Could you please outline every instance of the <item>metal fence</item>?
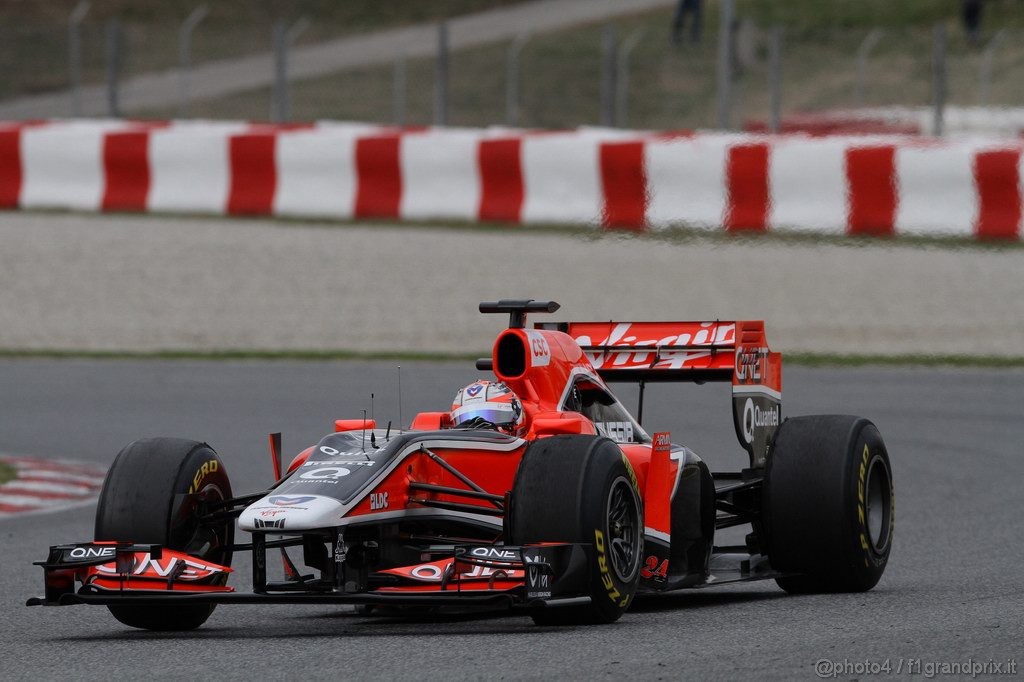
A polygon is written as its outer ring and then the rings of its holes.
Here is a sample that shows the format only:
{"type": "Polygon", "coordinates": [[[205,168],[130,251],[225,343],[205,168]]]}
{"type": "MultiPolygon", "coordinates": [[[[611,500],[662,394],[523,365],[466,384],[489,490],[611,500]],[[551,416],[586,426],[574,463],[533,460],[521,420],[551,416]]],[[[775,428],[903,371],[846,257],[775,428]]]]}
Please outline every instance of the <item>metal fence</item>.
{"type": "Polygon", "coordinates": [[[894,28],[818,28],[758,24],[734,9],[732,0],[721,0],[707,16],[698,42],[688,29],[673,40],[670,11],[652,12],[612,24],[588,25],[552,34],[523,35],[510,42],[452,51],[446,24],[438,24],[437,55],[411,59],[398,52],[392,61],[295,82],[289,76],[289,54],[322,38],[314,17],[271,25],[203,26],[207,7],[200,5],[182,22],[160,26],[115,20],[90,21],[89,2],[81,2],[69,18],[65,32],[22,25],[0,27],[0,43],[17,46],[0,54],[0,100],[52,91],[67,91],[67,108],[47,114],[61,117],[81,113],[80,87],[104,84],[108,114],[160,118],[192,116],[270,120],[349,119],[403,124],[510,125],[551,128],[600,125],[653,129],[738,128],[776,129],[814,112],[893,106],[932,107],[932,129],[942,132],[944,106],[1023,106],[1024,94],[1016,85],[1024,70],[1024,30],[997,28],[970,39],[955,20],[933,26],[894,28]],[[195,100],[188,75],[195,64],[260,52],[272,54],[268,85],[238,94],[195,100]],[[119,90],[132,76],[177,68],[175,98],[165,106],[126,111],[119,90]]]}

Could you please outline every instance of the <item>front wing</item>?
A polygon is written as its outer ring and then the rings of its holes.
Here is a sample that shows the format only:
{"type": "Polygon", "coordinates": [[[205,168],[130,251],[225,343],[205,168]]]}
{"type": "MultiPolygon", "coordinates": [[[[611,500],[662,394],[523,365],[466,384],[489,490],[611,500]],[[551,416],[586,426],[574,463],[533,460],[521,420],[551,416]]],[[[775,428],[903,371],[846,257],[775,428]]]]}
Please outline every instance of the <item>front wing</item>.
{"type": "Polygon", "coordinates": [[[592,545],[553,543],[502,548],[492,545],[458,545],[434,551],[431,562],[372,573],[368,584],[347,579],[342,560],[329,562],[321,577],[294,575],[284,583],[266,581],[266,537],[255,533],[253,548],[253,591],[244,594],[222,584],[232,569],[154,545],[108,542],[79,543],[51,547],[47,561],[35,562],[44,569],[45,596],[28,599],[27,606],[61,606],[77,604],[116,605],[224,604],[236,603],[355,604],[406,606],[502,606],[553,607],[588,603],[592,545]]]}

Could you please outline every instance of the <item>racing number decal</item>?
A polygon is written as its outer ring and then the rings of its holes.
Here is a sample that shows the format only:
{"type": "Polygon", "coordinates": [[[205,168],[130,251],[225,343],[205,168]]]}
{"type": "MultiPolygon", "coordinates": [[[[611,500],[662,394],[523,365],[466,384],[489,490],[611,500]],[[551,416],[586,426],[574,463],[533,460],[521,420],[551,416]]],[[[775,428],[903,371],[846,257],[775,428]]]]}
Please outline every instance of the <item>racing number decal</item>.
{"type": "Polygon", "coordinates": [[[668,559],[661,561],[660,566],[658,557],[652,555],[645,558],[645,565],[641,570],[641,577],[645,579],[650,579],[654,578],[662,580],[666,579],[669,563],[668,559]]]}

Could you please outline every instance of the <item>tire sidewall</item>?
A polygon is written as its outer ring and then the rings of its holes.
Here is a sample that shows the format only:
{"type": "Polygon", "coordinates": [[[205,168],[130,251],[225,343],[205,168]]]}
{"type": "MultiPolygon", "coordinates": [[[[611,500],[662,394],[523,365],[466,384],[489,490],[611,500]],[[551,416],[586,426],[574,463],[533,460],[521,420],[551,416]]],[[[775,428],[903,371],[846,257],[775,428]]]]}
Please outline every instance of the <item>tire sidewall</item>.
{"type": "MultiPolygon", "coordinates": [[[[194,449],[183,463],[173,487],[171,506],[168,512],[167,545],[170,549],[186,552],[195,532],[194,519],[199,510],[194,503],[199,500],[203,502],[230,499],[232,495],[231,485],[225,468],[216,452],[204,443],[200,448],[194,449]],[[198,495],[198,498],[178,498],[182,495],[198,495]]],[[[232,520],[222,526],[218,535],[222,548],[200,557],[205,560],[229,567],[232,557],[230,547],[233,540],[234,524],[232,520]]],[[[227,578],[227,573],[211,576],[211,584],[223,584],[227,578]]]]}
{"type": "Polygon", "coordinates": [[[848,578],[861,589],[869,589],[879,581],[886,567],[892,545],[895,522],[895,499],[889,458],[876,427],[868,422],[858,434],[849,457],[849,468],[847,472],[846,494],[848,501],[846,508],[853,511],[847,515],[849,520],[848,535],[845,545],[849,548],[848,563],[848,578]],[[887,540],[881,551],[874,549],[868,529],[868,476],[873,466],[883,466],[887,477],[889,491],[888,516],[881,530],[887,534],[887,540]]]}
{"type": "Polygon", "coordinates": [[[595,452],[583,480],[583,493],[581,497],[581,539],[593,545],[593,555],[590,574],[592,603],[601,614],[610,619],[615,619],[627,610],[636,592],[643,555],[643,506],[635,473],[629,461],[619,448],[609,440],[595,446],[595,452]],[[612,532],[609,527],[608,506],[613,487],[621,480],[627,481],[637,513],[635,555],[632,568],[625,580],[621,579],[611,564],[610,548],[612,532]]]}

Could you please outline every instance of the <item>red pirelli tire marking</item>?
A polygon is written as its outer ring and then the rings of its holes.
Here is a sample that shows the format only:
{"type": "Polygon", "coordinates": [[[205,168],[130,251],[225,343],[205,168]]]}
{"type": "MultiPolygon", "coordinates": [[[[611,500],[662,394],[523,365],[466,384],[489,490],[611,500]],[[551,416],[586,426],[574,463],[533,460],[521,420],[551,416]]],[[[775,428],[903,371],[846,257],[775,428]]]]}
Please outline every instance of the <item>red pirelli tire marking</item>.
{"type": "Polygon", "coordinates": [[[28,514],[57,511],[91,503],[97,498],[105,476],[105,470],[101,467],[87,463],[64,460],[54,460],[26,457],[0,456],[0,462],[16,470],[17,477],[0,485],[0,519],[28,514]]]}

